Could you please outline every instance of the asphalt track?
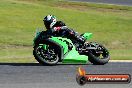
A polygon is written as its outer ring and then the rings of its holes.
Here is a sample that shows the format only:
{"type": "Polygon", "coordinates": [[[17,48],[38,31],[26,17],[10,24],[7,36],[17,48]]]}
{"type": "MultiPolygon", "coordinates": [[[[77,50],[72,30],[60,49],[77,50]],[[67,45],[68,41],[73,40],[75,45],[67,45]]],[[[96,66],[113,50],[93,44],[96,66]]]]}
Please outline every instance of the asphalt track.
{"type": "Polygon", "coordinates": [[[114,4],[123,5],[127,5],[132,6],[132,0],[67,0],[70,1],[75,1],[88,2],[101,3],[114,4]]]}
{"type": "Polygon", "coordinates": [[[132,75],[132,62],[111,62],[105,65],[90,65],[92,64],[84,65],[75,65],[71,64],[67,65],[60,64],[56,66],[41,66],[40,64],[36,63],[0,63],[0,88],[132,88],[132,83],[128,84],[87,84],[83,86],[78,85],[75,79],[76,79],[77,68],[80,66],[82,66],[86,71],[88,73],[93,74],[91,73],[98,74],[96,73],[103,74],[112,74],[110,73],[119,74],[128,74],[132,75]]]}

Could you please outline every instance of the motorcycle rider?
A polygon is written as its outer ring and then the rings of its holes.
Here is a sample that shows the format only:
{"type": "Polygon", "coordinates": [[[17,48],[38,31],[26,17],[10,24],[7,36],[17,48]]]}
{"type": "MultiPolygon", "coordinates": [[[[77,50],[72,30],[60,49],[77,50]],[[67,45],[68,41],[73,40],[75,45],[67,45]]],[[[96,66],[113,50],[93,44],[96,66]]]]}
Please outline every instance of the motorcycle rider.
{"type": "Polygon", "coordinates": [[[78,33],[73,30],[68,28],[65,23],[61,21],[57,21],[56,17],[53,15],[49,15],[45,16],[43,20],[44,22],[44,24],[47,30],[45,31],[49,34],[55,36],[60,36],[68,38],[72,40],[73,39],[83,44],[85,43],[85,41],[84,37],[79,35],[78,33]]]}

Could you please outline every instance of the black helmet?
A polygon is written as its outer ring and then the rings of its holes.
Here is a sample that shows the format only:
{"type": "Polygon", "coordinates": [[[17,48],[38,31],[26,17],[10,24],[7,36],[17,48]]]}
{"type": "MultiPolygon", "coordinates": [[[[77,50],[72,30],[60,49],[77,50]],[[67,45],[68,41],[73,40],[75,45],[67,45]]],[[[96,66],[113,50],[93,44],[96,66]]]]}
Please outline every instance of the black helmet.
{"type": "Polygon", "coordinates": [[[45,27],[48,29],[52,28],[55,24],[56,22],[57,21],[55,16],[53,15],[46,15],[48,16],[44,17],[44,21],[43,19],[45,27]]]}

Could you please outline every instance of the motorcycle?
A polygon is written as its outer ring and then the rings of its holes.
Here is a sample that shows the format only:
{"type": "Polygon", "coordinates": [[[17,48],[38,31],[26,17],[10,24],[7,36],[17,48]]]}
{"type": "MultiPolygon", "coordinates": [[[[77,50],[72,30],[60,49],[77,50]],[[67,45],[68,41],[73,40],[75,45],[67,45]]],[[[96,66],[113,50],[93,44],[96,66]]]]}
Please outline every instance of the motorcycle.
{"type": "MultiPolygon", "coordinates": [[[[37,30],[33,42],[33,54],[36,60],[43,65],[57,65],[58,62],[65,63],[73,63],[71,64],[78,63],[83,64],[88,62],[89,60],[92,64],[97,65],[103,65],[107,63],[110,59],[109,51],[102,45],[96,42],[86,42],[83,44],[80,43],[75,40],[67,39],[69,38],[61,37],[51,36],[46,33],[46,31],[41,30],[37,30]]],[[[92,37],[93,34],[91,33],[83,33],[85,34],[81,34],[81,36],[88,40],[92,37]]]]}

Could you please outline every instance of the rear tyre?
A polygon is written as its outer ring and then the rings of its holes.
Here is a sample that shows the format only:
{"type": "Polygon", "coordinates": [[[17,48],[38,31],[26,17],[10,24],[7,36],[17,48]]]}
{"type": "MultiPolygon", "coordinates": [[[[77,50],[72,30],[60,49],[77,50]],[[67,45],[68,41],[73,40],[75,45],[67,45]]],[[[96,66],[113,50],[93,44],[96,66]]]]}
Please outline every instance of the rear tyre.
{"type": "Polygon", "coordinates": [[[107,63],[108,63],[109,59],[110,61],[110,56],[108,50],[102,45],[96,43],[95,46],[96,44],[97,49],[90,49],[88,53],[88,55],[89,59],[88,57],[89,61],[95,65],[103,65],[107,63]]]}
{"type": "Polygon", "coordinates": [[[42,46],[37,45],[37,46],[34,47],[33,54],[35,58],[40,64],[45,65],[56,65],[58,63],[59,59],[58,54],[56,52],[55,47],[54,47],[50,45],[49,44],[46,50],[44,50],[42,46]]]}

